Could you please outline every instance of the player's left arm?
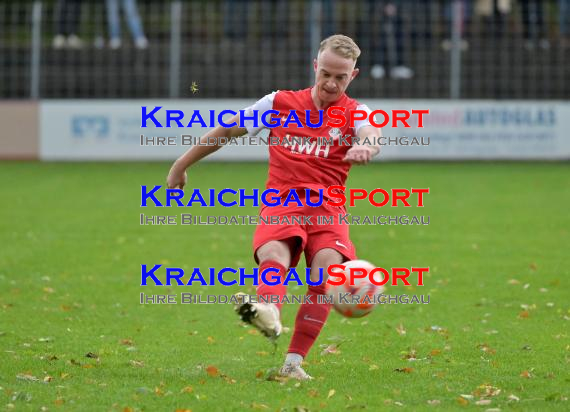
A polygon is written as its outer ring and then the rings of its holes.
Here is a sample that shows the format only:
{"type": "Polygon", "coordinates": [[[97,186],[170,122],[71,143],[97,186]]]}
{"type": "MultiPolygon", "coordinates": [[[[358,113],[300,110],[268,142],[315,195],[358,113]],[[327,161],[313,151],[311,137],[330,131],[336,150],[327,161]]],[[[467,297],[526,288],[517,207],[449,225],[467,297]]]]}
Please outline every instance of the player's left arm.
{"type": "Polygon", "coordinates": [[[379,154],[380,150],[380,137],[382,136],[381,129],[370,125],[366,125],[359,128],[356,134],[357,140],[347,152],[343,160],[355,165],[364,165],[371,161],[373,157],[379,154]]]}

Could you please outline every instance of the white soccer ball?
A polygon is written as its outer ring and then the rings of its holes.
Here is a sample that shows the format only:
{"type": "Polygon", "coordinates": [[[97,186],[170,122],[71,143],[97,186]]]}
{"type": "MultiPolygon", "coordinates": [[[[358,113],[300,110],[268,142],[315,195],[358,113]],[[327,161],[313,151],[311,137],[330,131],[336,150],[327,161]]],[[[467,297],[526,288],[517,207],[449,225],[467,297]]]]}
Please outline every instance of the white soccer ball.
{"type": "MultiPolygon", "coordinates": [[[[350,285],[350,268],[364,268],[368,273],[377,267],[365,260],[354,260],[352,261],[344,262],[345,269],[332,269],[332,272],[344,272],[346,280],[342,285],[335,285],[327,284],[327,294],[332,297],[334,309],[343,316],[351,318],[359,318],[368,315],[373,310],[377,303],[377,299],[376,295],[383,293],[384,287],[372,283],[368,276],[354,279],[354,285],[350,285]]],[[[378,282],[382,281],[382,275],[375,273],[373,278],[378,282]]],[[[338,280],[337,277],[332,280],[338,280]]]]}

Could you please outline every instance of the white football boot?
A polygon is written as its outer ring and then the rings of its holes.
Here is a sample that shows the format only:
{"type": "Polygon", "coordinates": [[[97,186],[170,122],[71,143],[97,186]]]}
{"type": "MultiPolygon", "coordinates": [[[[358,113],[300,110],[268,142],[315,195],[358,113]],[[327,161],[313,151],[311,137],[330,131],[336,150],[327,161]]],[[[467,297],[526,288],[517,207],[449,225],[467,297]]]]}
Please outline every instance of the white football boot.
{"type": "Polygon", "coordinates": [[[282,325],[280,321],[280,314],[276,304],[267,303],[249,302],[249,295],[240,292],[235,294],[239,303],[233,307],[243,321],[252,325],[258,329],[262,334],[274,342],[279,337],[282,332],[282,325]]]}
{"type": "Polygon", "coordinates": [[[304,370],[300,365],[291,363],[286,363],[279,372],[279,376],[294,379],[303,381],[306,380],[312,380],[313,378],[308,374],[304,370]]]}

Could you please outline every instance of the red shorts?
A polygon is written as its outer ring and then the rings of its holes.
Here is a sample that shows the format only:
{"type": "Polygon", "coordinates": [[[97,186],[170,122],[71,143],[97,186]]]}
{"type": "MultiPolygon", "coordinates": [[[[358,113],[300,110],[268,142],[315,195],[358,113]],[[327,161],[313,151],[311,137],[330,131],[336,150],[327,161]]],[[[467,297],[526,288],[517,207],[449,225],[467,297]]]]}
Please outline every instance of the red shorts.
{"type": "Polygon", "coordinates": [[[258,264],[257,251],[262,245],[274,240],[284,240],[290,238],[296,238],[300,240],[291,252],[291,267],[296,267],[300,259],[300,255],[304,250],[307,267],[310,267],[312,260],[318,251],[327,248],[331,248],[343,255],[346,261],[356,259],[356,250],[349,236],[349,224],[339,224],[338,214],[346,214],[346,209],[342,207],[325,205],[326,199],[320,207],[302,206],[291,203],[287,206],[278,205],[273,207],[263,206],[260,211],[260,216],[266,217],[275,216],[280,218],[286,216],[292,224],[266,224],[261,222],[257,225],[254,235],[253,242],[254,258],[258,264]],[[332,216],[334,224],[317,224],[317,216],[332,216]],[[300,217],[301,222],[293,222],[294,215],[300,217]],[[310,217],[310,225],[303,217],[310,217]]]}

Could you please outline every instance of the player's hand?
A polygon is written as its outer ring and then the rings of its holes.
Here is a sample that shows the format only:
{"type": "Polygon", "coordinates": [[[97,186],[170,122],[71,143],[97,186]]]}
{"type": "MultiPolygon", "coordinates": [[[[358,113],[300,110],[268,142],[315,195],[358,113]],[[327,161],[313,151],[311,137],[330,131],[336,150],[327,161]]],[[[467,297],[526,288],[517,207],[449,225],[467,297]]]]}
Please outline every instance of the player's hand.
{"type": "Polygon", "coordinates": [[[173,189],[177,188],[179,189],[183,189],[187,182],[187,174],[185,169],[181,167],[175,162],[171,168],[169,173],[167,177],[167,184],[168,188],[173,189]]]}
{"type": "Polygon", "coordinates": [[[354,146],[348,150],[343,160],[352,164],[360,165],[364,165],[368,163],[372,158],[376,154],[374,149],[369,146],[354,146]]]}

